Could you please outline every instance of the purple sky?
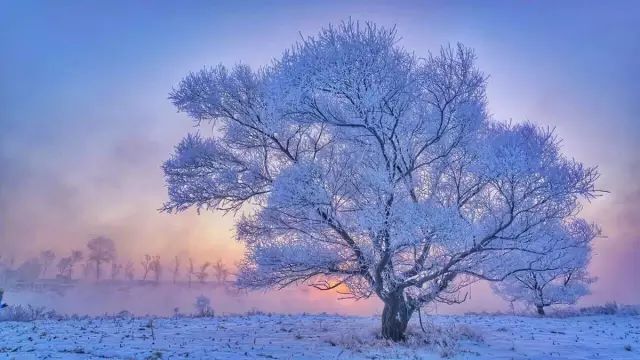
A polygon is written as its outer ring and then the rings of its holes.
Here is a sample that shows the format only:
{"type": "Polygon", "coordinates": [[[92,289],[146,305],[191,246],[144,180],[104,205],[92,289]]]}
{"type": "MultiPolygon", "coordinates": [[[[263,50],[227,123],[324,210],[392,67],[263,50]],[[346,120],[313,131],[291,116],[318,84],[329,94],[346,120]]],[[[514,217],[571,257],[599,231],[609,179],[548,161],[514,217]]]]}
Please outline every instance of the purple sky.
{"type": "MultiPolygon", "coordinates": [[[[184,114],[176,114],[166,95],[188,71],[220,63],[230,64],[241,62],[257,67],[280,54],[303,34],[313,35],[322,27],[352,17],[398,28],[402,45],[421,56],[443,44],[460,41],[476,49],[481,69],[490,75],[488,90],[490,109],[496,119],[528,120],[557,128],[567,154],[587,164],[599,166],[603,176],[598,186],[611,192],[585,206],[584,216],[601,224],[607,238],[597,239],[590,271],[600,278],[584,303],[611,301],[640,304],[640,147],[638,141],[640,134],[640,3],[635,1],[603,2],[568,1],[430,2],[302,2],[272,1],[241,2],[60,1],[52,2],[4,1],[0,21],[0,256],[23,259],[49,247],[60,253],[83,246],[91,236],[105,235],[116,239],[121,255],[136,258],[147,252],[161,254],[168,260],[175,254],[212,260],[221,258],[232,264],[243,251],[231,237],[232,219],[216,213],[169,215],[156,212],[166,197],[160,165],[191,125],[184,114]]],[[[499,304],[479,285],[466,309],[481,309],[499,304]]],[[[308,310],[325,309],[316,302],[308,301],[308,310]]]]}

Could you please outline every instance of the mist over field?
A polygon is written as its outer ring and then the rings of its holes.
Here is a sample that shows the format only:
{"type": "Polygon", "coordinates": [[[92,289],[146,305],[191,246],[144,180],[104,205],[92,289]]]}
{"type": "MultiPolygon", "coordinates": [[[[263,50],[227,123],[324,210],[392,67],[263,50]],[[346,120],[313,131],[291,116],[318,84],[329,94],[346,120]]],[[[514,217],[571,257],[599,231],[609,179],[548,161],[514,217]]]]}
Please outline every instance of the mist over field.
{"type": "MultiPolygon", "coordinates": [[[[498,119],[526,119],[554,128],[563,137],[562,150],[589,165],[598,165],[602,175],[598,185],[609,193],[584,206],[584,217],[601,225],[604,237],[594,240],[590,272],[599,278],[585,303],[640,303],[640,283],[634,277],[640,270],[640,233],[638,176],[640,171],[636,139],[640,136],[636,115],[640,110],[632,95],[638,93],[636,60],[638,36],[634,10],[628,3],[617,6],[602,4],[554,4],[552,13],[545,4],[489,5],[480,10],[466,4],[407,4],[397,7],[388,3],[342,4],[326,7],[315,4],[272,7],[253,3],[249,22],[243,21],[243,5],[228,3],[179,8],[160,6],[151,11],[143,4],[128,4],[125,12],[107,4],[55,5],[27,4],[12,7],[0,15],[3,29],[0,36],[4,49],[0,71],[0,125],[0,257],[21,262],[51,248],[59,257],[74,249],[82,249],[90,238],[103,235],[114,239],[120,257],[138,264],[144,254],[160,255],[163,262],[170,262],[174,255],[196,257],[201,261],[222,259],[231,266],[242,258],[243,246],[233,239],[233,219],[214,213],[169,215],[157,212],[167,197],[160,166],[182,135],[193,129],[185,115],[176,113],[166,96],[188,71],[223,62],[230,65],[239,61],[257,67],[270,61],[303,35],[313,34],[326,25],[354,14],[386,26],[396,25],[402,36],[400,44],[421,54],[447,43],[463,42],[475,47],[480,65],[491,77],[487,92],[491,114],[498,119]],[[594,13],[603,26],[592,26],[594,13]],[[109,31],[115,22],[119,32],[109,31]]],[[[488,301],[473,302],[482,295],[474,290],[471,303],[492,308],[505,305],[487,293],[481,296],[488,301]]]]}
{"type": "MultiPolygon", "coordinates": [[[[276,292],[251,292],[204,286],[195,286],[191,289],[183,287],[177,288],[169,284],[156,286],[148,285],[137,287],[104,287],[92,285],[81,285],[63,293],[55,292],[46,293],[21,290],[6,295],[7,301],[45,307],[67,315],[78,314],[101,315],[106,313],[110,314],[126,311],[139,315],[151,315],[168,316],[173,315],[175,307],[182,313],[193,313],[196,296],[204,295],[210,298],[213,310],[221,314],[247,313],[254,310],[266,312],[287,313],[322,313],[353,315],[370,315],[379,313],[383,305],[376,299],[355,301],[351,300],[340,300],[334,293],[319,294],[316,290],[305,287],[286,289],[276,292]]],[[[465,304],[455,305],[438,304],[428,310],[435,314],[460,314],[471,311],[478,312],[509,311],[509,305],[490,295],[486,296],[488,289],[478,289],[477,297],[472,287],[472,296],[465,304]]]]}
{"type": "Polygon", "coordinates": [[[174,316],[176,307],[180,313],[190,314],[196,311],[194,304],[198,296],[203,295],[211,299],[211,306],[217,314],[236,314],[254,311],[285,313],[299,313],[308,312],[311,305],[315,312],[321,312],[360,315],[369,315],[379,310],[379,305],[371,301],[363,301],[356,303],[336,301],[335,296],[313,294],[312,289],[287,289],[279,293],[253,292],[239,291],[211,285],[193,285],[191,289],[185,285],[177,286],[170,284],[148,284],[139,286],[121,285],[102,285],[82,284],[63,292],[52,291],[47,293],[22,290],[12,292],[6,296],[6,301],[45,307],[66,315],[81,314],[95,315],[112,314],[127,311],[137,315],[174,316]]]}

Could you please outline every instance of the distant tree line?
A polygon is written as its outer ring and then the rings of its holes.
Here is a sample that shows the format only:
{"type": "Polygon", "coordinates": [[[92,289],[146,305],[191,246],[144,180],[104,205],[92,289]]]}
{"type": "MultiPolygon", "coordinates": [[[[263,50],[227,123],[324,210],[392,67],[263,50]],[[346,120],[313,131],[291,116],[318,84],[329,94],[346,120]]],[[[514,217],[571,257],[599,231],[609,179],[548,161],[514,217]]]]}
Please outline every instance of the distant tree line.
{"type": "Polygon", "coordinates": [[[140,259],[138,268],[133,260],[119,261],[115,243],[111,238],[100,236],[88,240],[85,250],[75,249],[64,255],[58,257],[53,250],[44,250],[37,256],[27,259],[20,263],[16,262],[15,258],[7,258],[0,255],[0,282],[4,284],[28,284],[46,280],[54,280],[61,283],[67,283],[82,279],[98,282],[105,281],[139,281],[160,283],[163,279],[163,269],[171,267],[171,282],[175,284],[185,281],[190,287],[194,281],[199,283],[211,282],[224,285],[230,281],[231,271],[223,261],[195,263],[193,258],[182,259],[178,256],[174,257],[171,265],[162,263],[161,257],[157,255],[146,254],[140,259]]]}

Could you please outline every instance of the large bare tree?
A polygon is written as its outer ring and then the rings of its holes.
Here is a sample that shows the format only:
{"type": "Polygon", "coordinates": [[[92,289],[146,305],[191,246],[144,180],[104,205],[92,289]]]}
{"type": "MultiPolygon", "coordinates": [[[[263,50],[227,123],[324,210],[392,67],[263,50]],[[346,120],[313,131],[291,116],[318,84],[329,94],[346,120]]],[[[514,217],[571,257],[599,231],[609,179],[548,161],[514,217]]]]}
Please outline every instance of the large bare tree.
{"type": "Polygon", "coordinates": [[[198,124],[212,124],[212,134],[189,134],[177,145],[174,155],[163,165],[170,197],[163,210],[180,211],[190,208],[220,210],[238,215],[237,238],[246,245],[246,255],[237,278],[238,284],[251,288],[279,288],[304,282],[322,290],[337,289],[359,299],[376,295],[383,303],[382,336],[401,341],[413,312],[431,301],[459,302],[458,290],[475,279],[500,280],[513,273],[554,264],[541,260],[554,250],[555,243],[546,241],[549,226],[565,226],[579,211],[579,199],[595,197],[596,170],[562,156],[554,133],[529,123],[505,124],[489,120],[485,94],[486,76],[476,67],[474,51],[463,46],[446,47],[421,59],[397,45],[396,30],[347,22],[300,41],[270,64],[255,71],[245,65],[209,68],[187,75],[169,97],[180,111],[186,112],[198,124]]]}

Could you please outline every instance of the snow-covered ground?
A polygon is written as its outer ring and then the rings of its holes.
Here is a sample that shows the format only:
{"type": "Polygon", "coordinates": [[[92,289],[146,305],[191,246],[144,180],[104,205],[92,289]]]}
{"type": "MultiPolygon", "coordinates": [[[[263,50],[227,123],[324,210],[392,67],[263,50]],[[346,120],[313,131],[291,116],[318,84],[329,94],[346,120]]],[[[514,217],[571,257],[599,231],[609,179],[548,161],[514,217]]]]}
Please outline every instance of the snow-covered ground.
{"type": "Polygon", "coordinates": [[[640,316],[605,315],[562,318],[546,318],[507,316],[430,316],[427,326],[428,336],[421,335],[417,321],[411,325],[413,334],[409,345],[389,345],[375,337],[379,322],[378,317],[350,317],[330,315],[251,315],[247,316],[226,316],[211,318],[130,318],[124,317],[65,320],[40,320],[32,322],[0,322],[0,358],[17,359],[83,359],[87,358],[134,359],[185,358],[208,359],[435,359],[448,355],[455,359],[640,359],[640,316]]]}

